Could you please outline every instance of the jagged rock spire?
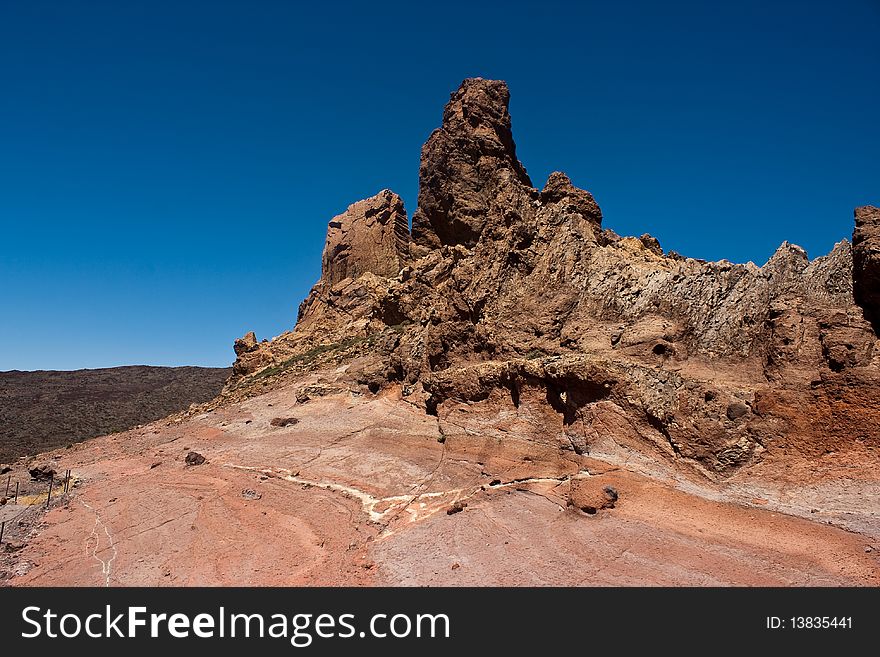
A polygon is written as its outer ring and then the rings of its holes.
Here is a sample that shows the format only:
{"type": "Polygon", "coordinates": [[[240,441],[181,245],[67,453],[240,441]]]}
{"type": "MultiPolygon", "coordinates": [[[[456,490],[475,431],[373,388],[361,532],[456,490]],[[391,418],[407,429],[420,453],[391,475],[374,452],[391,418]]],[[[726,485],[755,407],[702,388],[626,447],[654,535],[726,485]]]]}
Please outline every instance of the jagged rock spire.
{"type": "Polygon", "coordinates": [[[420,183],[417,209],[413,217],[413,241],[422,247],[435,248],[439,246],[460,244],[470,247],[474,245],[485,227],[516,188],[531,188],[532,184],[524,166],[517,160],[508,107],[510,95],[506,82],[474,78],[464,80],[445,107],[442,126],[433,132],[422,149],[419,177],[420,183]]]}

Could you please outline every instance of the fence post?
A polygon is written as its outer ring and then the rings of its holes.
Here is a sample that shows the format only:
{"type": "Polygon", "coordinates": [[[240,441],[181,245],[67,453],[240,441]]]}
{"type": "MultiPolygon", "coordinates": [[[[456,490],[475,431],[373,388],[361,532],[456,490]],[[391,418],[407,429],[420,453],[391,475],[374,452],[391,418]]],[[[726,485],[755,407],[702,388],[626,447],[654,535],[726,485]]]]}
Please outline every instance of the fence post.
{"type": "Polygon", "coordinates": [[[20,482],[17,481],[16,484],[15,495],[14,504],[18,504],[17,503],[19,492],[19,488],[20,482]]]}
{"type": "Polygon", "coordinates": [[[50,483],[48,491],[46,506],[46,509],[48,509],[50,503],[52,490],[54,482],[54,474],[53,474],[50,479],[50,483]]]}
{"type": "Polygon", "coordinates": [[[10,474],[7,480],[5,492],[4,497],[8,497],[8,495],[11,479],[11,474],[10,474]]]}
{"type": "Polygon", "coordinates": [[[2,545],[3,535],[5,530],[5,526],[6,522],[4,520],[0,525],[0,545],[2,545]]]}

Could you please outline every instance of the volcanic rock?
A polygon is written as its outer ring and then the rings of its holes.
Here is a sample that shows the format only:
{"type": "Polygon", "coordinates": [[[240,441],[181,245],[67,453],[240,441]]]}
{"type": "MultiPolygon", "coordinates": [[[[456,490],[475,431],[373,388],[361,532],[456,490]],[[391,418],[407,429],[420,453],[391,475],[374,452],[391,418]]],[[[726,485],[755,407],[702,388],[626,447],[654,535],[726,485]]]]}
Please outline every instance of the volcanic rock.
{"type": "Polygon", "coordinates": [[[51,465],[43,464],[32,468],[28,471],[33,481],[47,481],[55,477],[57,473],[55,469],[51,465]]]}
{"type": "Polygon", "coordinates": [[[331,286],[347,278],[355,279],[368,272],[384,277],[396,277],[408,258],[409,246],[408,220],[402,201],[398,195],[386,189],[374,196],[350,205],[346,212],[330,220],[322,260],[322,281],[331,286]]]}
{"type": "Polygon", "coordinates": [[[206,460],[204,456],[194,451],[190,451],[185,458],[185,462],[187,466],[196,466],[204,464],[206,460]]]}
{"type": "Polygon", "coordinates": [[[464,510],[468,506],[467,502],[455,501],[448,507],[446,511],[447,515],[452,515],[460,512],[464,510]]]}
{"type": "Polygon", "coordinates": [[[284,427],[294,425],[300,421],[294,417],[277,417],[270,420],[270,425],[276,427],[284,427]]]}
{"type": "Polygon", "coordinates": [[[568,504],[591,515],[597,513],[598,510],[614,508],[619,496],[617,489],[604,483],[603,478],[579,474],[571,479],[568,500],[568,504]]]}
{"type": "Polygon", "coordinates": [[[477,79],[465,80],[444,109],[442,123],[422,148],[419,195],[410,239],[400,198],[388,191],[354,205],[330,223],[321,278],[300,307],[295,329],[238,356],[227,394],[265,388],[268,379],[329,367],[347,373],[353,390],[399,385],[401,396],[442,420],[464,403],[471,413],[519,413],[523,403],[540,416],[544,429],[535,436],[580,455],[611,434],[618,441],[694,467],[700,473],[728,474],[758,460],[772,445],[794,443],[809,454],[854,440],[852,429],[838,419],[842,408],[862,420],[855,432],[880,447],[880,434],[871,435],[880,382],[875,359],[877,336],[869,321],[878,306],[878,217],[876,208],[858,208],[853,247],[844,239],[828,254],[811,260],[803,249],[785,241],[764,265],[708,262],[665,252],[652,236],[622,237],[605,227],[596,199],[558,171],[537,191],[516,156],[505,82],[477,79]]]}
{"type": "Polygon", "coordinates": [[[880,208],[872,206],[863,206],[855,209],[855,226],[853,234],[853,289],[856,302],[864,308],[867,315],[875,324],[880,321],[880,208]]]}
{"type": "Polygon", "coordinates": [[[237,356],[254,351],[258,346],[258,344],[255,333],[251,331],[241,338],[236,339],[234,345],[234,351],[237,356]]]}
{"type": "Polygon", "coordinates": [[[531,189],[532,185],[524,167],[517,159],[508,108],[510,95],[505,82],[477,78],[465,80],[446,105],[441,127],[433,132],[423,147],[419,176],[420,183],[417,209],[413,217],[413,240],[420,246],[434,248],[441,245],[473,247],[485,228],[521,211],[524,191],[531,189]]]}

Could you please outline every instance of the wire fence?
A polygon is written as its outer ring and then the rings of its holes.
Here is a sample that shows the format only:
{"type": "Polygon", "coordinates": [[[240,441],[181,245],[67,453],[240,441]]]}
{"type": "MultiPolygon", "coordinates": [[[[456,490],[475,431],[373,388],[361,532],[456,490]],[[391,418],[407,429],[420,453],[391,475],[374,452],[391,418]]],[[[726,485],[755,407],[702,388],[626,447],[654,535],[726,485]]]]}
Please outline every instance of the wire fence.
{"type": "MultiPolygon", "coordinates": [[[[50,507],[53,497],[53,489],[55,493],[55,499],[66,499],[69,493],[71,480],[71,470],[67,469],[57,488],[54,473],[49,476],[48,489],[45,496],[45,503],[41,493],[21,495],[22,489],[20,480],[16,480],[14,492],[11,502],[12,507],[18,507],[20,501],[25,502],[24,508],[20,509],[16,514],[0,523],[0,547],[2,547],[7,525],[19,519],[38,505],[44,505],[47,511],[50,507]]],[[[9,495],[12,482],[12,474],[7,477],[3,499],[5,503],[0,507],[1,511],[10,501],[9,495]]]]}

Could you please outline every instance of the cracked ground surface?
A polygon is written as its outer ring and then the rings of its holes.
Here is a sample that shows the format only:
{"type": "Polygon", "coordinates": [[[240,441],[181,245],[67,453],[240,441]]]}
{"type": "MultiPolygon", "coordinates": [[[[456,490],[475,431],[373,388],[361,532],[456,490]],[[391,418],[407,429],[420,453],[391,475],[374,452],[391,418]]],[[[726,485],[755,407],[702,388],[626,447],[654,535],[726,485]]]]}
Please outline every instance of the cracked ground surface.
{"type": "Polygon", "coordinates": [[[77,483],[69,497],[46,513],[39,528],[2,557],[10,585],[875,585],[880,584],[877,476],[854,453],[830,455],[815,463],[765,461],[724,481],[711,482],[658,456],[617,444],[609,436],[593,438],[590,456],[564,450],[528,402],[515,411],[488,402],[451,406],[435,417],[406,402],[395,387],[374,395],[343,390],[298,404],[295,391],[333,373],[306,375],[266,394],[179,421],[163,421],[40,457],[72,470],[77,483]],[[568,504],[568,485],[575,475],[615,489],[620,495],[615,507],[590,515],[568,504]],[[205,455],[207,463],[189,468],[183,460],[191,449],[205,455]],[[297,417],[298,423],[280,428],[270,425],[275,417],[297,417]]]}

